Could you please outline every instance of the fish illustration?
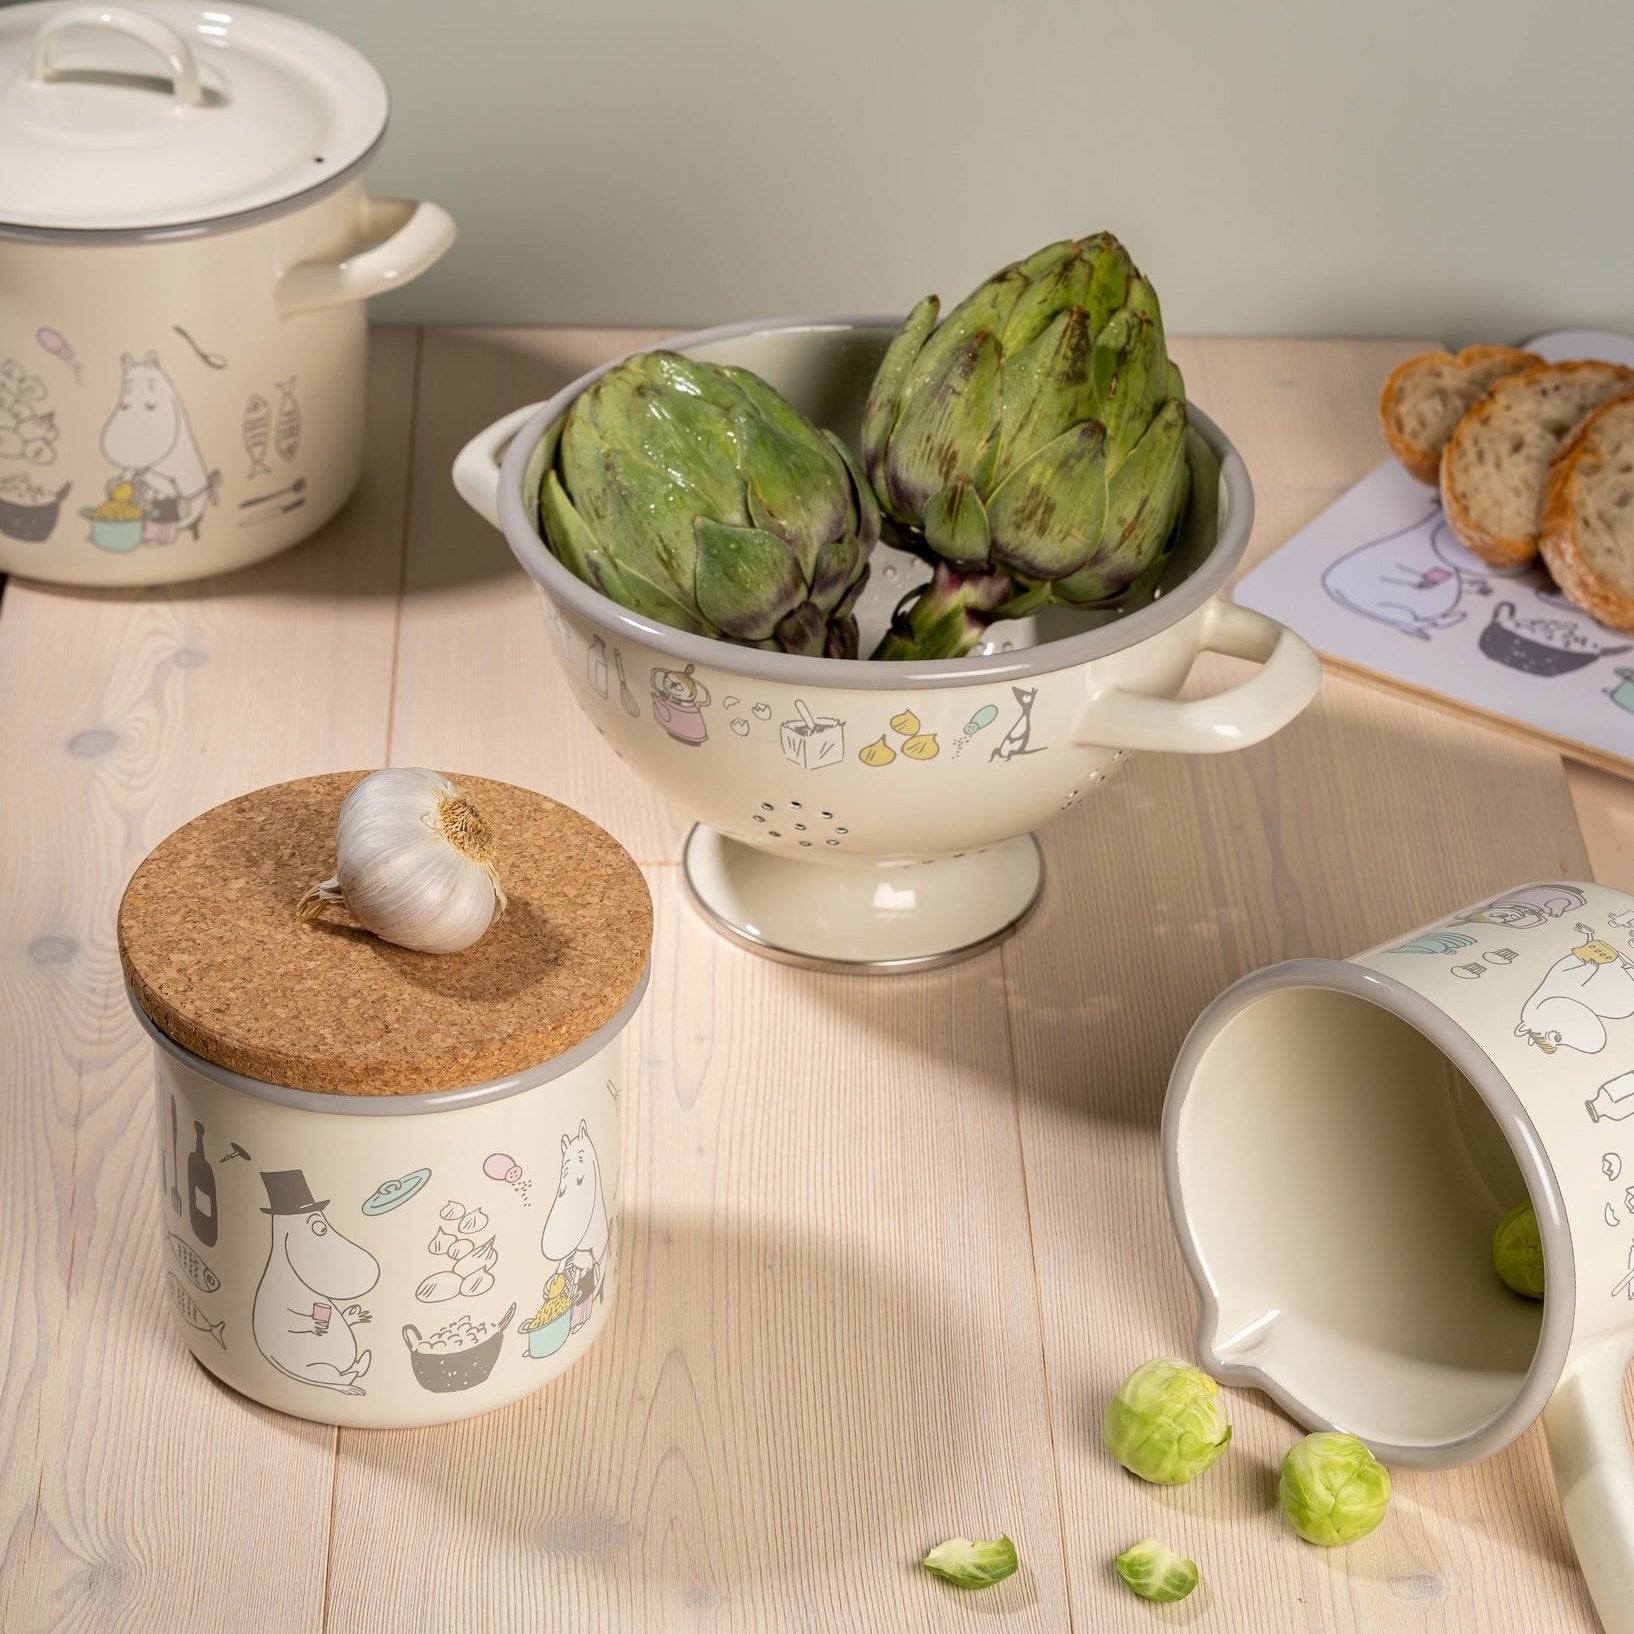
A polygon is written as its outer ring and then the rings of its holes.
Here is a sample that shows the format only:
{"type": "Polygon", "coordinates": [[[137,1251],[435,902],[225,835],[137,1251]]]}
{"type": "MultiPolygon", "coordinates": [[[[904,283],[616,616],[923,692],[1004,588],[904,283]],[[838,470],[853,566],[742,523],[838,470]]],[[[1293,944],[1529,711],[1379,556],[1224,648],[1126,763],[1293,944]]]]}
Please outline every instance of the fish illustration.
{"type": "Polygon", "coordinates": [[[242,421],[243,446],[253,462],[247,478],[252,479],[261,474],[272,475],[272,470],[265,457],[270,443],[272,420],[270,407],[266,399],[258,394],[252,394],[247,400],[242,421]]]}
{"type": "Polygon", "coordinates": [[[280,395],[274,431],[274,445],[279,457],[287,463],[295,458],[299,448],[302,420],[300,408],[293,394],[296,377],[290,377],[287,381],[276,383],[280,395]]]}
{"type": "Polygon", "coordinates": [[[219,1291],[220,1281],[213,1271],[187,1242],[174,1233],[169,1233],[168,1238],[172,1253],[193,1285],[202,1292],[209,1294],[219,1291]]]}
{"type": "Polygon", "coordinates": [[[214,1337],[222,1349],[226,1349],[224,1336],[225,1320],[212,1324],[198,1306],[173,1272],[166,1271],[166,1281],[172,1302],[183,1321],[196,1330],[214,1337]]]}

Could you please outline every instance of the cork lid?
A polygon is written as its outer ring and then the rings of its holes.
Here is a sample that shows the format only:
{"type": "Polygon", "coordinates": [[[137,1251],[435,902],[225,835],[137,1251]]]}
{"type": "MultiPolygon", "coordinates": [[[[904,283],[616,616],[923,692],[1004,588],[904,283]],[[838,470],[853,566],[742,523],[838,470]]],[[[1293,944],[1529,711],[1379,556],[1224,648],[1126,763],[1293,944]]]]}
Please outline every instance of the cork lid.
{"type": "Polygon", "coordinates": [[[394,1095],[465,1087],[533,1068],[575,1047],[616,1016],[641,981],[651,951],[652,915],[649,893],[637,864],[609,834],[577,812],[535,792],[475,777],[446,774],[479,809],[495,836],[496,861],[510,907],[471,948],[453,955],[423,954],[380,941],[333,907],[315,922],[299,919],[295,905],[309,886],[333,873],[336,822],[343,798],[367,773],[348,771],[271,786],[215,807],[171,834],[137,867],[119,908],[118,941],[125,977],[144,1013],[170,1038],[210,1062],[264,1082],[347,1095],[394,1095]]]}

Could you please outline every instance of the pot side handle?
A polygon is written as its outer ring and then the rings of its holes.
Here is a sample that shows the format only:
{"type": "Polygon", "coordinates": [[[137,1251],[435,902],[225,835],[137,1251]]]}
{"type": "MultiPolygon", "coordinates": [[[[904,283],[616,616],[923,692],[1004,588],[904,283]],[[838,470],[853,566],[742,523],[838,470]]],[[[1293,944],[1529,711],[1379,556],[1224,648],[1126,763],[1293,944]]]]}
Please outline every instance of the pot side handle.
{"type": "Polygon", "coordinates": [[[1543,1415],[1551,1462],[1567,1527],[1588,1589],[1606,1634],[1634,1634],[1634,1482],[1634,1467],[1623,1424],[1622,1397],[1625,1369],[1634,1351],[1634,1336],[1621,1335],[1604,1340],[1569,1363],[1543,1415]]]}
{"type": "Polygon", "coordinates": [[[57,78],[56,53],[59,38],[71,29],[92,28],[123,34],[145,45],[165,60],[171,77],[173,98],[180,108],[202,108],[206,100],[195,57],[183,36],[151,14],[120,6],[90,4],[75,6],[54,13],[37,29],[32,42],[30,78],[38,82],[49,82],[57,78]]]}
{"type": "Polygon", "coordinates": [[[457,453],[452,470],[452,481],[461,498],[495,528],[499,528],[498,491],[501,458],[505,449],[519,430],[543,405],[536,403],[515,410],[478,433],[457,453]]]}
{"type": "Polygon", "coordinates": [[[1214,753],[1244,748],[1258,743],[1286,726],[1314,699],[1320,683],[1321,664],[1314,650],[1292,630],[1253,610],[1215,598],[1205,613],[1198,648],[1256,661],[1263,667],[1247,681],[1207,698],[1185,701],[1139,694],[1108,685],[1092,692],[1075,723],[1074,741],[1093,746],[1164,752],[1214,753]]]}
{"type": "Polygon", "coordinates": [[[410,282],[435,264],[455,241],[457,227],[448,212],[435,203],[369,199],[365,235],[371,246],[338,262],[307,261],[286,271],[278,285],[277,302],[280,314],[285,316],[369,298],[410,282]]]}

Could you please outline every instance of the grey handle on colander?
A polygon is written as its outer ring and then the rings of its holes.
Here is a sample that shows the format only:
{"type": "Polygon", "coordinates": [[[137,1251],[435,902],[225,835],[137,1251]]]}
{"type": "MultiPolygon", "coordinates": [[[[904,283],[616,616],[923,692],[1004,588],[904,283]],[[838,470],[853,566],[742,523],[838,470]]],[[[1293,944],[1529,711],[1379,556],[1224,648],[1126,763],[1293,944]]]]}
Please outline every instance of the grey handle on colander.
{"type": "Polygon", "coordinates": [[[1074,741],[1093,746],[1163,752],[1218,753],[1257,744],[1289,724],[1313,699],[1320,685],[1320,662],[1313,648],[1294,632],[1259,612],[1214,598],[1205,608],[1197,648],[1255,661],[1263,667],[1247,681],[1205,698],[1184,701],[1132,692],[1108,685],[1092,693],[1077,718],[1074,741]]]}
{"type": "Polygon", "coordinates": [[[1621,1406],[1625,1371],[1634,1349],[1634,1336],[1622,1332],[1602,1339],[1570,1359],[1542,1416],[1552,1465],[1566,1523],[1588,1589],[1606,1634],[1634,1634],[1634,1465],[1627,1442],[1621,1406]]]}

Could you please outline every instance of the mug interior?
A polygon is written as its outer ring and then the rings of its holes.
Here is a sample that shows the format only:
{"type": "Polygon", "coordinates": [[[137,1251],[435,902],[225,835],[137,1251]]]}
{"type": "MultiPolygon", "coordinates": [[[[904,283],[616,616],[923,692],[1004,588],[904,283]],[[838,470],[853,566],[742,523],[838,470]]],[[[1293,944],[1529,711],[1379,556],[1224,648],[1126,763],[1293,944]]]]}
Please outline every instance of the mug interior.
{"type": "MultiPolygon", "coordinates": [[[[699,360],[746,368],[761,376],[813,422],[834,432],[855,452],[859,448],[862,412],[877,368],[896,331],[893,326],[864,324],[847,327],[782,327],[730,334],[695,343],[684,337],[670,344],[699,360]]],[[[1123,595],[1115,609],[1079,609],[1053,606],[1032,617],[1002,621],[973,657],[1022,650],[1094,632],[1150,606],[1194,577],[1219,547],[1229,499],[1219,456],[1194,426],[1187,430],[1187,456],[1191,474],[1191,495],[1169,552],[1123,595]]],[[[870,579],[856,606],[861,653],[870,653],[890,627],[891,616],[908,591],[926,581],[930,571],[919,557],[881,542],[872,555],[870,579]]],[[[546,427],[531,451],[522,472],[521,506],[528,526],[541,537],[540,485],[554,459],[566,410],[546,427]]],[[[720,662],[719,650],[707,655],[720,662]]]]}
{"type": "Polygon", "coordinates": [[[1488,1453],[1522,1431],[1546,1400],[1564,1360],[1572,1320],[1573,1266],[1554,1183],[1511,1089],[1476,1045],[1417,995],[1357,967],[1337,965],[1355,991],[1307,983],[1232,990],[1209,1028],[1200,1023],[1175,1073],[1169,1115],[1170,1204],[1205,1301],[1202,1328],[1206,1362],[1226,1377],[1263,1386],[1308,1425],[1343,1428],[1403,1462],[1451,1463],[1488,1453]],[[1547,1301],[1525,1300],[1500,1283],[1491,1259],[1492,1230],[1509,1207],[1530,1194],[1544,1230],[1547,1301]]]}

